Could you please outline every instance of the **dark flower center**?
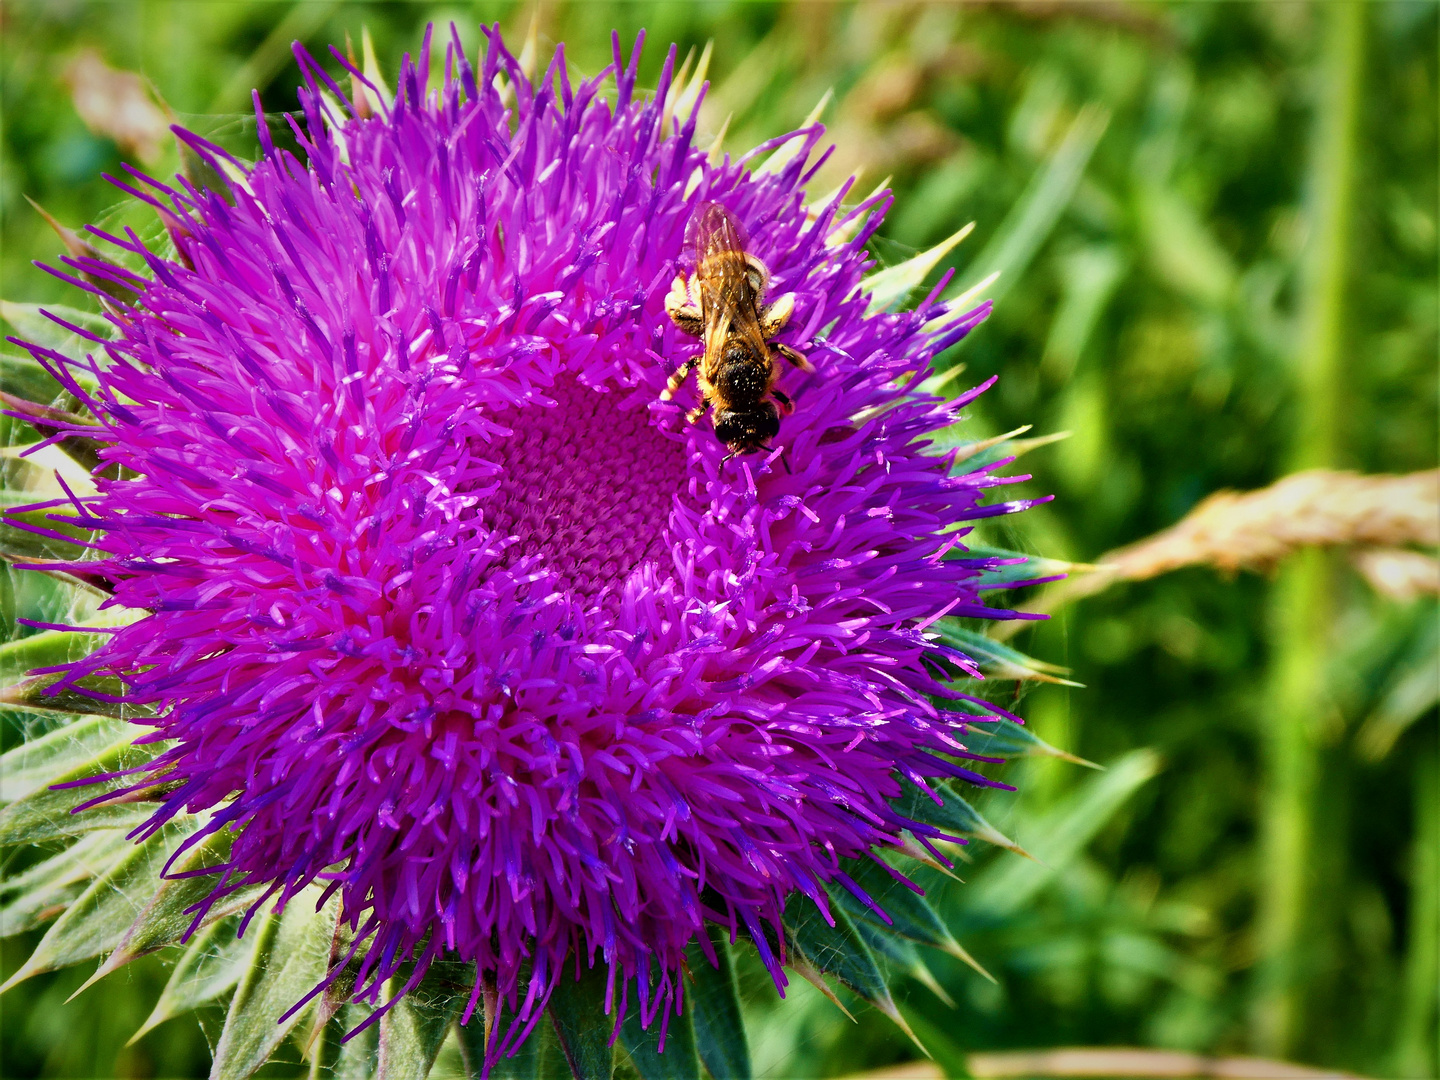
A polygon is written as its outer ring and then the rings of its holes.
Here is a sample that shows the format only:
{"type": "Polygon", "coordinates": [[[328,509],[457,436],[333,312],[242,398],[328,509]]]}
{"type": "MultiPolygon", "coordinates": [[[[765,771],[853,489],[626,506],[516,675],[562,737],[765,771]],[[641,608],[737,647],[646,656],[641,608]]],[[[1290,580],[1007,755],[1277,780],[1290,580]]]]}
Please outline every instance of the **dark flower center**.
{"type": "Polygon", "coordinates": [[[643,406],[620,407],[621,393],[601,393],[568,379],[546,392],[558,403],[552,408],[536,405],[496,416],[515,432],[482,451],[500,466],[499,488],[482,503],[483,518],[498,534],[516,537],[501,561],[510,566],[524,556],[539,555],[560,580],[557,587],[588,598],[622,582],[645,560],[668,563],[665,527],[675,494],[681,489],[685,462],[682,445],[654,430],[643,406]]]}

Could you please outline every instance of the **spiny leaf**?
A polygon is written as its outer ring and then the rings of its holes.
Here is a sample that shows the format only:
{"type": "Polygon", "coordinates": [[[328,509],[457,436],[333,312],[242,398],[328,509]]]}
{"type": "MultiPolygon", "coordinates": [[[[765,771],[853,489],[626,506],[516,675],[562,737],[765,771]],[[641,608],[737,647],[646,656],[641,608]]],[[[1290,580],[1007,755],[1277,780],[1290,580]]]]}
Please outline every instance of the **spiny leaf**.
{"type": "Polygon", "coordinates": [[[855,922],[857,931],[877,957],[883,957],[892,968],[919,981],[948,1006],[955,1007],[955,1003],[924,962],[918,950],[912,941],[889,931],[881,924],[868,920],[856,918],[855,922]]]}
{"type": "Polygon", "coordinates": [[[728,939],[713,928],[706,928],[719,966],[713,968],[698,944],[692,943],[688,951],[691,980],[686,992],[687,1007],[693,1010],[695,1035],[700,1058],[713,1080],[750,1080],[752,1069],[728,939]]]}
{"type": "MultiPolygon", "coordinates": [[[[977,440],[971,437],[971,422],[966,418],[927,436],[928,441],[938,449],[956,451],[953,460],[956,465],[967,462],[971,458],[1030,430],[1032,425],[1023,425],[1001,435],[977,440]]],[[[965,364],[958,364],[954,367],[964,370],[965,364]]]]}
{"type": "Polygon", "coordinates": [[[0,802],[10,803],[54,782],[62,775],[73,775],[78,769],[95,766],[99,757],[108,749],[127,744],[137,731],[128,722],[110,717],[88,716],[51,731],[0,756],[0,802]]]}
{"type": "Polygon", "coordinates": [[[48,630],[0,644],[0,684],[9,683],[36,668],[56,666],[83,658],[96,649],[108,635],[73,631],[48,630]]]}
{"type": "Polygon", "coordinates": [[[344,920],[337,918],[327,960],[327,977],[334,976],[318,998],[313,1010],[306,1010],[311,1017],[309,1034],[303,1036],[297,1033],[296,1040],[307,1058],[323,1053],[323,1040],[326,1028],[352,997],[355,985],[356,967],[344,962],[354,938],[353,931],[344,920]]]}
{"type": "MultiPolygon", "coordinates": [[[[78,496],[87,497],[96,494],[95,478],[90,468],[80,463],[64,448],[55,444],[43,444],[37,440],[33,442],[0,446],[0,461],[15,462],[21,471],[20,482],[23,489],[34,492],[35,501],[51,501],[65,496],[65,487],[78,496]]],[[[45,430],[44,424],[30,426],[40,432],[45,430]]],[[[0,398],[0,408],[8,407],[0,398]]]]}
{"type": "Polygon", "coordinates": [[[856,1018],[844,1004],[829,985],[824,975],[797,951],[792,951],[787,955],[786,966],[793,972],[799,975],[817,989],[853,1023],[857,1023],[856,1018]]]}
{"type": "MultiPolygon", "coordinates": [[[[379,1037],[378,1024],[372,1024],[342,1043],[337,1058],[332,1067],[331,1074],[338,1080],[374,1080],[379,1061],[379,1037]]],[[[356,1029],[371,1015],[371,1007],[351,1002],[340,1011],[340,1027],[346,1032],[356,1029]]]]}
{"type": "Polygon", "coordinates": [[[993,978],[956,940],[925,897],[894,878],[883,867],[868,859],[860,859],[847,864],[852,878],[891,919],[888,930],[876,915],[846,890],[831,890],[832,896],[846,905],[853,918],[873,923],[889,936],[898,934],[917,942],[936,948],[969,965],[993,983],[993,978]]]}
{"type": "Polygon", "coordinates": [[[387,84],[379,65],[371,36],[367,26],[362,25],[362,43],[363,73],[373,88],[367,87],[367,93],[376,112],[382,112],[382,101],[375,96],[377,92],[388,97],[393,97],[394,93],[387,84]]]}
{"type": "Polygon", "coordinates": [[[64,679],[64,674],[53,673],[20,680],[0,688],[0,706],[45,715],[63,714],[70,715],[124,717],[145,715],[142,708],[121,701],[107,700],[84,693],[80,689],[93,690],[112,698],[119,697],[123,689],[118,679],[88,677],[79,681],[78,688],[68,685],[56,691],[55,686],[64,679]]]}
{"type": "Polygon", "coordinates": [[[129,1042],[133,1043],[161,1023],[190,1012],[228,992],[237,984],[253,950],[253,938],[236,938],[240,918],[233,916],[213,923],[195,934],[187,944],[150,1015],[129,1042]]]}
{"type": "MultiPolygon", "coordinates": [[[[841,222],[826,236],[826,246],[837,249],[849,242],[860,230],[881,203],[875,202],[862,213],[854,214],[845,219],[843,214],[841,222]]],[[[856,206],[863,206],[877,200],[888,188],[894,176],[888,175],[863,199],[859,200],[856,206]]]]}
{"type": "MultiPolygon", "coordinates": [[[[377,1080],[425,1080],[433,1065],[452,1022],[461,1012],[469,996],[475,975],[473,965],[455,960],[444,959],[435,961],[420,984],[395,1003],[381,1018],[376,1073],[377,1080]]],[[[399,976],[391,982],[396,993],[402,984],[399,976]]]]}
{"type": "Polygon", "coordinates": [[[67,875],[39,885],[0,908],[0,937],[9,937],[37,929],[63,913],[83,891],[90,875],[86,874],[77,875],[77,871],[72,865],[67,875]]]}
{"type": "MultiPolygon", "coordinates": [[[[41,573],[77,590],[102,599],[108,599],[115,595],[115,585],[98,566],[92,569],[84,564],[95,560],[84,559],[84,552],[73,544],[48,537],[39,537],[13,525],[9,517],[0,517],[0,560],[9,563],[26,563],[30,573],[41,573]],[[35,563],[50,563],[43,567],[35,563]]],[[[6,501],[18,497],[31,504],[37,496],[31,492],[0,491],[0,514],[15,514],[3,508],[6,501]]]]}
{"type": "Polygon", "coordinates": [[[0,317],[13,326],[19,338],[36,345],[51,349],[65,356],[79,360],[101,347],[46,317],[44,311],[88,332],[107,339],[112,337],[114,328],[103,315],[57,304],[44,304],[22,303],[0,300],[0,317]]]}
{"type": "MultiPolygon", "coordinates": [[[[197,152],[190,142],[176,135],[174,142],[178,155],[181,174],[199,191],[210,191],[229,204],[234,205],[235,195],[223,174],[197,152]]],[[[179,122],[167,105],[162,103],[172,124],[179,122]]]]}
{"type": "Polygon", "coordinates": [[[864,279],[860,288],[871,297],[868,312],[873,313],[890,309],[906,300],[912,290],[920,285],[940,261],[975,228],[972,221],[938,244],[900,263],[877,272],[864,279]]]}
{"type": "Polygon", "coordinates": [[[733,111],[726,115],[706,152],[708,164],[713,167],[721,164],[724,156],[723,143],[733,116],[733,111]]]}
{"type": "Polygon", "coordinates": [[[539,10],[533,12],[526,36],[525,42],[517,59],[518,66],[526,80],[533,82],[538,55],[539,43],[539,10]]]}
{"type": "Polygon", "coordinates": [[[1000,678],[1041,681],[1076,687],[1083,685],[1060,676],[1066,669],[1033,658],[977,632],[962,627],[954,619],[942,618],[933,624],[933,628],[945,643],[960,650],[972,659],[984,670],[1000,678]]]}
{"type": "Polygon", "coordinates": [[[584,972],[579,980],[571,978],[569,970],[563,973],[551,998],[549,1010],[561,1048],[574,1076],[578,1078],[602,1080],[611,1076],[613,1056],[609,1040],[614,1021],[605,1012],[605,1000],[608,980],[606,968],[598,964],[584,972]]]}
{"type": "Polygon", "coordinates": [[[46,675],[33,675],[0,688],[0,706],[18,709],[24,713],[39,713],[43,716],[54,716],[58,713],[68,716],[104,716],[125,718],[147,716],[148,706],[134,706],[126,701],[106,700],[120,697],[124,690],[118,678],[98,677],[85,677],[75,683],[56,688],[65,679],[65,675],[54,672],[46,675]]]}
{"type": "Polygon", "coordinates": [[[43,510],[5,510],[0,518],[0,557],[11,562],[38,562],[77,561],[85,558],[88,550],[80,544],[91,536],[91,531],[76,523],[79,519],[65,513],[63,507],[43,510]],[[22,527],[22,524],[36,526],[61,535],[45,536],[22,527]],[[77,542],[73,543],[60,536],[73,537],[77,542]]]}
{"type": "Polygon", "coordinates": [[[934,826],[947,834],[979,839],[1030,858],[1030,854],[994,827],[947,783],[934,784],[935,791],[941,796],[943,803],[937,805],[934,800],[912,785],[907,785],[904,793],[892,805],[897,812],[912,820],[934,826]]]}
{"type": "Polygon", "coordinates": [[[982,587],[992,587],[1041,578],[1045,578],[1092,569],[1084,564],[1078,564],[981,545],[965,548],[956,548],[945,556],[949,559],[981,559],[1006,560],[1008,564],[984,571],[973,580],[982,587]]]}
{"type": "Polygon", "coordinates": [[[1024,439],[1017,437],[1031,430],[1031,425],[1023,425],[1003,434],[977,440],[969,437],[968,422],[963,420],[929,436],[930,441],[938,448],[955,450],[952,466],[952,473],[971,472],[1003,459],[1016,459],[1031,451],[1069,438],[1072,433],[1065,431],[1024,439]]]}
{"type": "MultiPolygon", "coordinates": [[[[195,913],[187,910],[207,897],[217,884],[216,876],[202,875],[164,879],[156,893],[127,930],[119,945],[86,985],[95,982],[132,960],[178,942],[194,922],[195,913]]],[[[222,863],[228,858],[233,836],[227,829],[211,834],[188,851],[172,868],[172,874],[187,873],[222,863]]],[[[263,886],[257,885],[238,889],[208,910],[201,925],[207,925],[244,909],[257,898],[263,886]]]]}
{"type": "MultiPolygon", "coordinates": [[[[489,1080],[572,1080],[572,1076],[552,1025],[543,1021],[535,1025],[530,1035],[512,1056],[499,1058],[489,1072],[489,1080]]],[[[469,1024],[458,1029],[462,1054],[465,1062],[467,1080],[481,1080],[485,1049],[484,1026],[477,1015],[469,1024]]]]}
{"type": "MultiPolygon", "coordinates": [[[[789,140],[774,150],[765,161],[755,168],[753,174],[759,176],[778,173],[801,152],[807,141],[803,138],[796,137],[789,140]]],[[[831,87],[824,94],[808,115],[794,130],[802,130],[816,123],[834,98],[834,91],[831,87]]]]}
{"type": "MultiPolygon", "coordinates": [[[[74,230],[64,225],[27,194],[25,199],[60,238],[68,255],[76,259],[86,258],[107,261],[98,249],[74,230]]],[[[112,299],[128,304],[137,298],[137,292],[103,276],[81,269],[80,274],[85,280],[98,287],[112,299]]],[[[107,337],[111,336],[108,325],[104,331],[96,331],[107,337]]]]}
{"type": "MultiPolygon", "coordinates": [[[[932,396],[951,397],[950,388],[968,368],[964,362],[955,362],[927,377],[919,386],[919,393],[932,396]]],[[[926,436],[932,443],[937,437],[942,438],[952,429],[948,428],[926,436]]]]}
{"type": "Polygon", "coordinates": [[[965,459],[971,470],[979,468],[987,464],[1004,459],[1018,459],[1034,450],[1063,441],[1071,437],[1072,432],[1066,430],[1024,439],[1011,437],[998,439],[987,446],[978,448],[965,459]]]}
{"type": "Polygon", "coordinates": [[[953,296],[946,299],[947,310],[946,314],[926,324],[924,328],[927,332],[934,333],[975,306],[981,297],[994,292],[994,286],[1001,276],[1001,270],[995,270],[953,296]]]}
{"type": "Polygon", "coordinates": [[[62,913],[84,890],[86,882],[110,868],[129,850],[118,830],[102,830],[90,834],[63,851],[0,883],[0,894],[14,896],[0,910],[0,938],[33,929],[62,913]]]}
{"type": "Polygon", "coordinates": [[[648,1029],[641,1029],[638,1005],[632,1009],[621,1029],[620,1040],[642,1080],[701,1080],[700,1064],[697,1052],[693,1013],[688,1004],[681,1016],[671,1016],[667,1026],[663,1052],[659,1049],[660,1017],[653,1019],[648,1029]]]}
{"type": "Polygon", "coordinates": [[[92,473],[100,469],[103,464],[100,451],[108,444],[103,437],[105,431],[87,417],[67,410],[49,406],[0,390],[0,407],[25,423],[45,440],[61,435],[51,446],[58,448],[87,473],[92,473]],[[81,430],[80,434],[73,433],[77,428],[81,430]]]}
{"type": "Polygon", "coordinates": [[[891,1019],[928,1055],[897,1007],[871,949],[843,909],[834,903],[829,906],[834,925],[827,925],[816,903],[796,892],[787,903],[783,917],[787,947],[819,973],[832,975],[891,1019]]]}
{"type": "Polygon", "coordinates": [[[856,189],[865,171],[865,166],[861,163],[849,175],[823,194],[812,196],[807,191],[807,200],[805,208],[807,222],[812,222],[818,219],[822,212],[844,194],[856,189]]]}
{"type": "Polygon", "coordinates": [[[1097,770],[1102,767],[1057,748],[1037,736],[1029,728],[1002,717],[990,721],[967,722],[963,742],[967,749],[980,755],[1010,758],[1026,756],[1052,757],[1097,770]]]}
{"type": "Polygon", "coordinates": [[[1158,773],[1162,761],[1154,751],[1141,748],[1111,764],[1052,810],[1032,823],[1037,856],[1045,863],[1010,861],[990,865],[968,889],[966,910],[987,919],[1006,917],[1022,908],[1082,851],[1139,787],[1158,773]]]}
{"type": "Polygon", "coordinates": [[[23,965],[0,989],[0,994],[34,975],[74,964],[113,949],[158,887],[160,870],[182,834],[178,828],[168,826],[130,850],[90,884],[56,921],[23,965]]]}
{"type": "Polygon", "coordinates": [[[0,352],[0,390],[33,401],[53,401],[62,393],[62,385],[31,356],[7,352],[0,352]]]}
{"type": "Polygon", "coordinates": [[[859,935],[844,910],[831,905],[834,926],[827,925],[817,905],[807,897],[795,892],[787,903],[783,917],[788,949],[797,952],[823,974],[831,975],[867,1001],[876,1002],[888,996],[889,992],[881,972],[870,949],[859,935]]]}
{"type": "MultiPolygon", "coordinates": [[[[676,78],[666,102],[666,121],[664,126],[668,130],[668,117],[674,116],[682,120],[688,118],[705,84],[713,51],[714,42],[713,39],[706,41],[694,71],[687,80],[683,76],[676,78]]],[[[690,60],[687,55],[687,67],[690,60]]]]}
{"type": "MultiPolygon", "coordinates": [[[[105,782],[57,790],[42,786],[0,810],[0,845],[35,843],[83,834],[97,829],[119,827],[130,828],[147,818],[154,807],[138,801],[103,803],[78,813],[71,812],[78,806],[123,785],[123,778],[105,782]]],[[[105,751],[53,777],[50,783],[63,783],[136,766],[153,757],[160,749],[155,746],[136,747],[130,742],[127,734],[105,751]]]]}
{"type": "Polygon", "coordinates": [[[956,874],[951,866],[941,862],[939,858],[919,843],[911,831],[902,831],[895,852],[918,862],[932,870],[962,884],[964,880],[956,874]]]}
{"type": "Polygon", "coordinates": [[[321,913],[314,910],[319,891],[310,887],[290,899],[280,916],[268,912],[250,932],[255,938],[248,966],[230,1004],[226,1020],[214,1052],[211,1080],[245,1080],[262,1066],[300,1018],[298,1012],[281,1022],[280,1017],[324,978],[339,904],[329,904],[321,913]]]}

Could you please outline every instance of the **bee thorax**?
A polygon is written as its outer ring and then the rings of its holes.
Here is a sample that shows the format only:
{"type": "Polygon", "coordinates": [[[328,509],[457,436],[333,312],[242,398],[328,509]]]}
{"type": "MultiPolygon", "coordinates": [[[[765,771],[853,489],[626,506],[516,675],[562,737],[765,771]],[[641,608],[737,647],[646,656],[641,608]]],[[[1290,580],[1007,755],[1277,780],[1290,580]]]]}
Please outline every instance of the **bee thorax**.
{"type": "Polygon", "coordinates": [[[726,363],[720,369],[714,381],[715,388],[721,396],[727,399],[756,400],[768,391],[770,380],[770,365],[751,362],[747,358],[745,362],[726,363]]]}

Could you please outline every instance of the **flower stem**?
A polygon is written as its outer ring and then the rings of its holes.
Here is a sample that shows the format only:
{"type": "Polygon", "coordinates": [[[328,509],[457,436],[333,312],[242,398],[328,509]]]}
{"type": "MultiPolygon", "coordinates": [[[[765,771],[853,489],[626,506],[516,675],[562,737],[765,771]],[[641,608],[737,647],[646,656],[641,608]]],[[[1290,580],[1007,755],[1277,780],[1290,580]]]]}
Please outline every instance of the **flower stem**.
{"type": "MultiPolygon", "coordinates": [[[[1332,601],[1332,564],[1326,553],[1311,549],[1292,557],[1282,570],[1273,593],[1273,650],[1262,730],[1263,790],[1261,813],[1262,850],[1258,921],[1259,965],[1251,1033],[1257,1049],[1280,1056],[1291,1051],[1301,1033],[1303,988],[1313,956],[1304,945],[1313,938],[1309,917],[1315,896],[1312,829],[1325,716],[1331,711],[1324,693],[1332,601]]],[[[1316,111],[1308,189],[1308,248],[1301,271],[1296,362],[1297,422],[1286,471],[1333,465],[1338,450],[1341,355],[1347,290],[1359,103],[1361,99],[1365,4],[1341,1],[1318,6],[1324,40],[1315,75],[1316,111]]]]}

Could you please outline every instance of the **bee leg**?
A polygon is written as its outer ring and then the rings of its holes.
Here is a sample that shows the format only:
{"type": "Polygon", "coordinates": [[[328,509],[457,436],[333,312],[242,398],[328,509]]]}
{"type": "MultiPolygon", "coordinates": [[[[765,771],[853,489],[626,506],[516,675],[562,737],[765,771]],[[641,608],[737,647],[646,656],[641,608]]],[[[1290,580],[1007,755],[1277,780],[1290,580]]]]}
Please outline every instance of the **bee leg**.
{"type": "Polygon", "coordinates": [[[807,373],[814,373],[815,369],[806,356],[787,345],[779,343],[771,343],[772,349],[790,363],[807,373]]]}
{"type": "Polygon", "coordinates": [[[762,334],[767,340],[780,332],[789,321],[793,313],[795,302],[794,293],[787,293],[766,306],[759,312],[762,334]]]}
{"type": "Polygon", "coordinates": [[[708,399],[702,399],[701,404],[687,413],[686,418],[687,423],[696,423],[704,414],[709,408],[711,404],[708,399]]]}
{"type": "Polygon", "coordinates": [[[670,377],[665,388],[661,393],[660,400],[665,401],[671,400],[676,392],[699,362],[702,357],[696,356],[685,361],[670,377]]]}
{"type": "Polygon", "coordinates": [[[782,415],[788,416],[794,414],[794,403],[789,396],[778,390],[772,388],[770,394],[776,401],[780,407],[782,415]]]}
{"type": "Polygon", "coordinates": [[[762,261],[753,255],[747,254],[746,258],[747,270],[746,277],[757,299],[764,294],[769,282],[770,277],[769,270],[762,261]]]}
{"type": "Polygon", "coordinates": [[[676,277],[665,301],[666,312],[674,323],[685,333],[698,338],[703,335],[703,320],[701,311],[694,301],[693,291],[685,275],[681,274],[676,277]]]}

